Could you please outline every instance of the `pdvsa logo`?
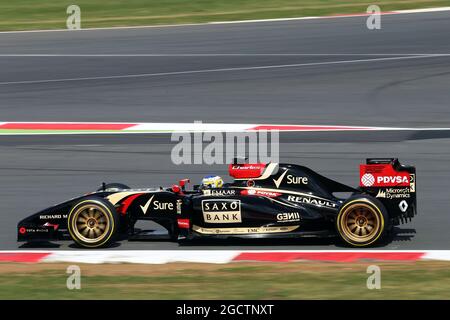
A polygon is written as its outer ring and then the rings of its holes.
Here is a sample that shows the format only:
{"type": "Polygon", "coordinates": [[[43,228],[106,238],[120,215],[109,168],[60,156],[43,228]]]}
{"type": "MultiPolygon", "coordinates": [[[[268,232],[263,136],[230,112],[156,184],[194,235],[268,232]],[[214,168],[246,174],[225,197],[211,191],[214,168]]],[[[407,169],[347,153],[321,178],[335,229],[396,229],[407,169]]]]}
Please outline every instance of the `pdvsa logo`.
{"type": "Polygon", "coordinates": [[[375,182],[375,178],[372,174],[366,173],[361,177],[361,181],[362,185],[367,187],[372,186],[375,182]]]}
{"type": "Polygon", "coordinates": [[[390,164],[369,164],[365,165],[360,165],[360,186],[365,187],[410,187],[411,177],[410,173],[403,170],[399,171],[390,164]]]}
{"type": "Polygon", "coordinates": [[[408,184],[409,182],[409,180],[407,176],[381,176],[377,177],[377,183],[382,184],[380,183],[387,184],[408,184]]]}
{"type": "Polygon", "coordinates": [[[366,187],[377,186],[405,186],[409,185],[410,181],[408,175],[377,176],[375,176],[369,173],[365,173],[361,178],[361,184],[366,187]]]}

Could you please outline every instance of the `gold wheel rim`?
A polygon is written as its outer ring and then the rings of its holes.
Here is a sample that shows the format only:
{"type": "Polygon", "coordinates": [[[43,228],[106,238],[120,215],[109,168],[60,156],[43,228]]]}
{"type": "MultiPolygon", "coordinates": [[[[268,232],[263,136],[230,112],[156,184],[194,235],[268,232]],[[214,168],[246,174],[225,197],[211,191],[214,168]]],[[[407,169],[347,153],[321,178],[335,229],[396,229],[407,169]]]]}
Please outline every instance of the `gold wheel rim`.
{"type": "Polygon", "coordinates": [[[77,209],[73,214],[72,225],[72,229],[77,238],[82,241],[86,243],[97,243],[103,240],[107,235],[110,225],[110,220],[104,208],[98,205],[94,204],[86,204],[77,209]]]}
{"type": "Polygon", "coordinates": [[[342,215],[341,222],[340,220],[341,229],[346,237],[354,242],[363,243],[371,240],[376,237],[379,231],[381,223],[380,218],[376,211],[371,206],[364,204],[353,204],[346,208],[342,215]]]}

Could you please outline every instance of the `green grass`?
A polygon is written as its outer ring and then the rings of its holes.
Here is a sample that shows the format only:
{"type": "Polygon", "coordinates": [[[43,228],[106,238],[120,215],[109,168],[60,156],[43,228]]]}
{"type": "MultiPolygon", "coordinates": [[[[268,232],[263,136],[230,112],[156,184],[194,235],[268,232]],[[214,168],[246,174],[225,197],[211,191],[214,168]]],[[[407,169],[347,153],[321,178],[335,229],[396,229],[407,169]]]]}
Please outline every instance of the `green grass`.
{"type": "MultiPolygon", "coordinates": [[[[127,26],[168,24],[191,23],[253,19],[259,19],[325,15],[365,12],[368,6],[375,3],[371,1],[343,0],[183,0],[110,0],[106,1],[92,0],[19,0],[9,1],[1,0],[0,5],[0,30],[60,29],[66,27],[66,9],[68,5],[76,4],[81,7],[82,28],[94,27],[127,26]]],[[[424,8],[444,6],[449,6],[449,0],[381,0],[375,2],[384,11],[399,9],[424,8]]]]}
{"type": "Polygon", "coordinates": [[[47,265],[39,270],[23,270],[16,266],[0,265],[0,299],[450,299],[450,263],[432,262],[404,263],[377,263],[381,267],[382,277],[380,290],[368,290],[366,286],[368,263],[352,264],[312,263],[258,264],[242,263],[227,265],[187,265],[173,264],[164,266],[108,265],[82,265],[81,290],[67,290],[66,285],[65,265],[47,265]]]}

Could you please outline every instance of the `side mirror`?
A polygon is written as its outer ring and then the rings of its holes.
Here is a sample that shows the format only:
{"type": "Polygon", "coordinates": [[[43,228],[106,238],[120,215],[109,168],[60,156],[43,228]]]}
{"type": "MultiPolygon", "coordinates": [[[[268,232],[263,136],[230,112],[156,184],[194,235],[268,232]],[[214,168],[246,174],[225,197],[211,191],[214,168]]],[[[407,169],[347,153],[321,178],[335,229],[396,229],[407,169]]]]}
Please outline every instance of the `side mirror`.
{"type": "Polygon", "coordinates": [[[181,191],[181,190],[180,186],[179,186],[175,184],[171,187],[172,192],[179,194],[181,191]]]}
{"type": "Polygon", "coordinates": [[[190,184],[190,179],[183,179],[179,181],[179,185],[184,192],[186,188],[186,186],[189,182],[190,184]]]}

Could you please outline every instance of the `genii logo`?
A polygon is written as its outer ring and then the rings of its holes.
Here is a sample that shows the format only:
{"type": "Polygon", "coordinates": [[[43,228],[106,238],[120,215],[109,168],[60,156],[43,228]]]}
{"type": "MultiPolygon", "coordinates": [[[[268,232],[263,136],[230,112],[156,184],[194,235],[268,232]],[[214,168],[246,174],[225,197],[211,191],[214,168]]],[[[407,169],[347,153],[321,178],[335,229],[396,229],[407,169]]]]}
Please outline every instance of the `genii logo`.
{"type": "Polygon", "coordinates": [[[232,199],[212,199],[210,200],[202,200],[202,210],[205,223],[238,223],[242,222],[241,213],[241,201],[232,199]]]}
{"type": "Polygon", "coordinates": [[[289,222],[300,221],[300,216],[299,212],[289,212],[285,213],[278,213],[276,217],[278,222],[289,222]]]}

